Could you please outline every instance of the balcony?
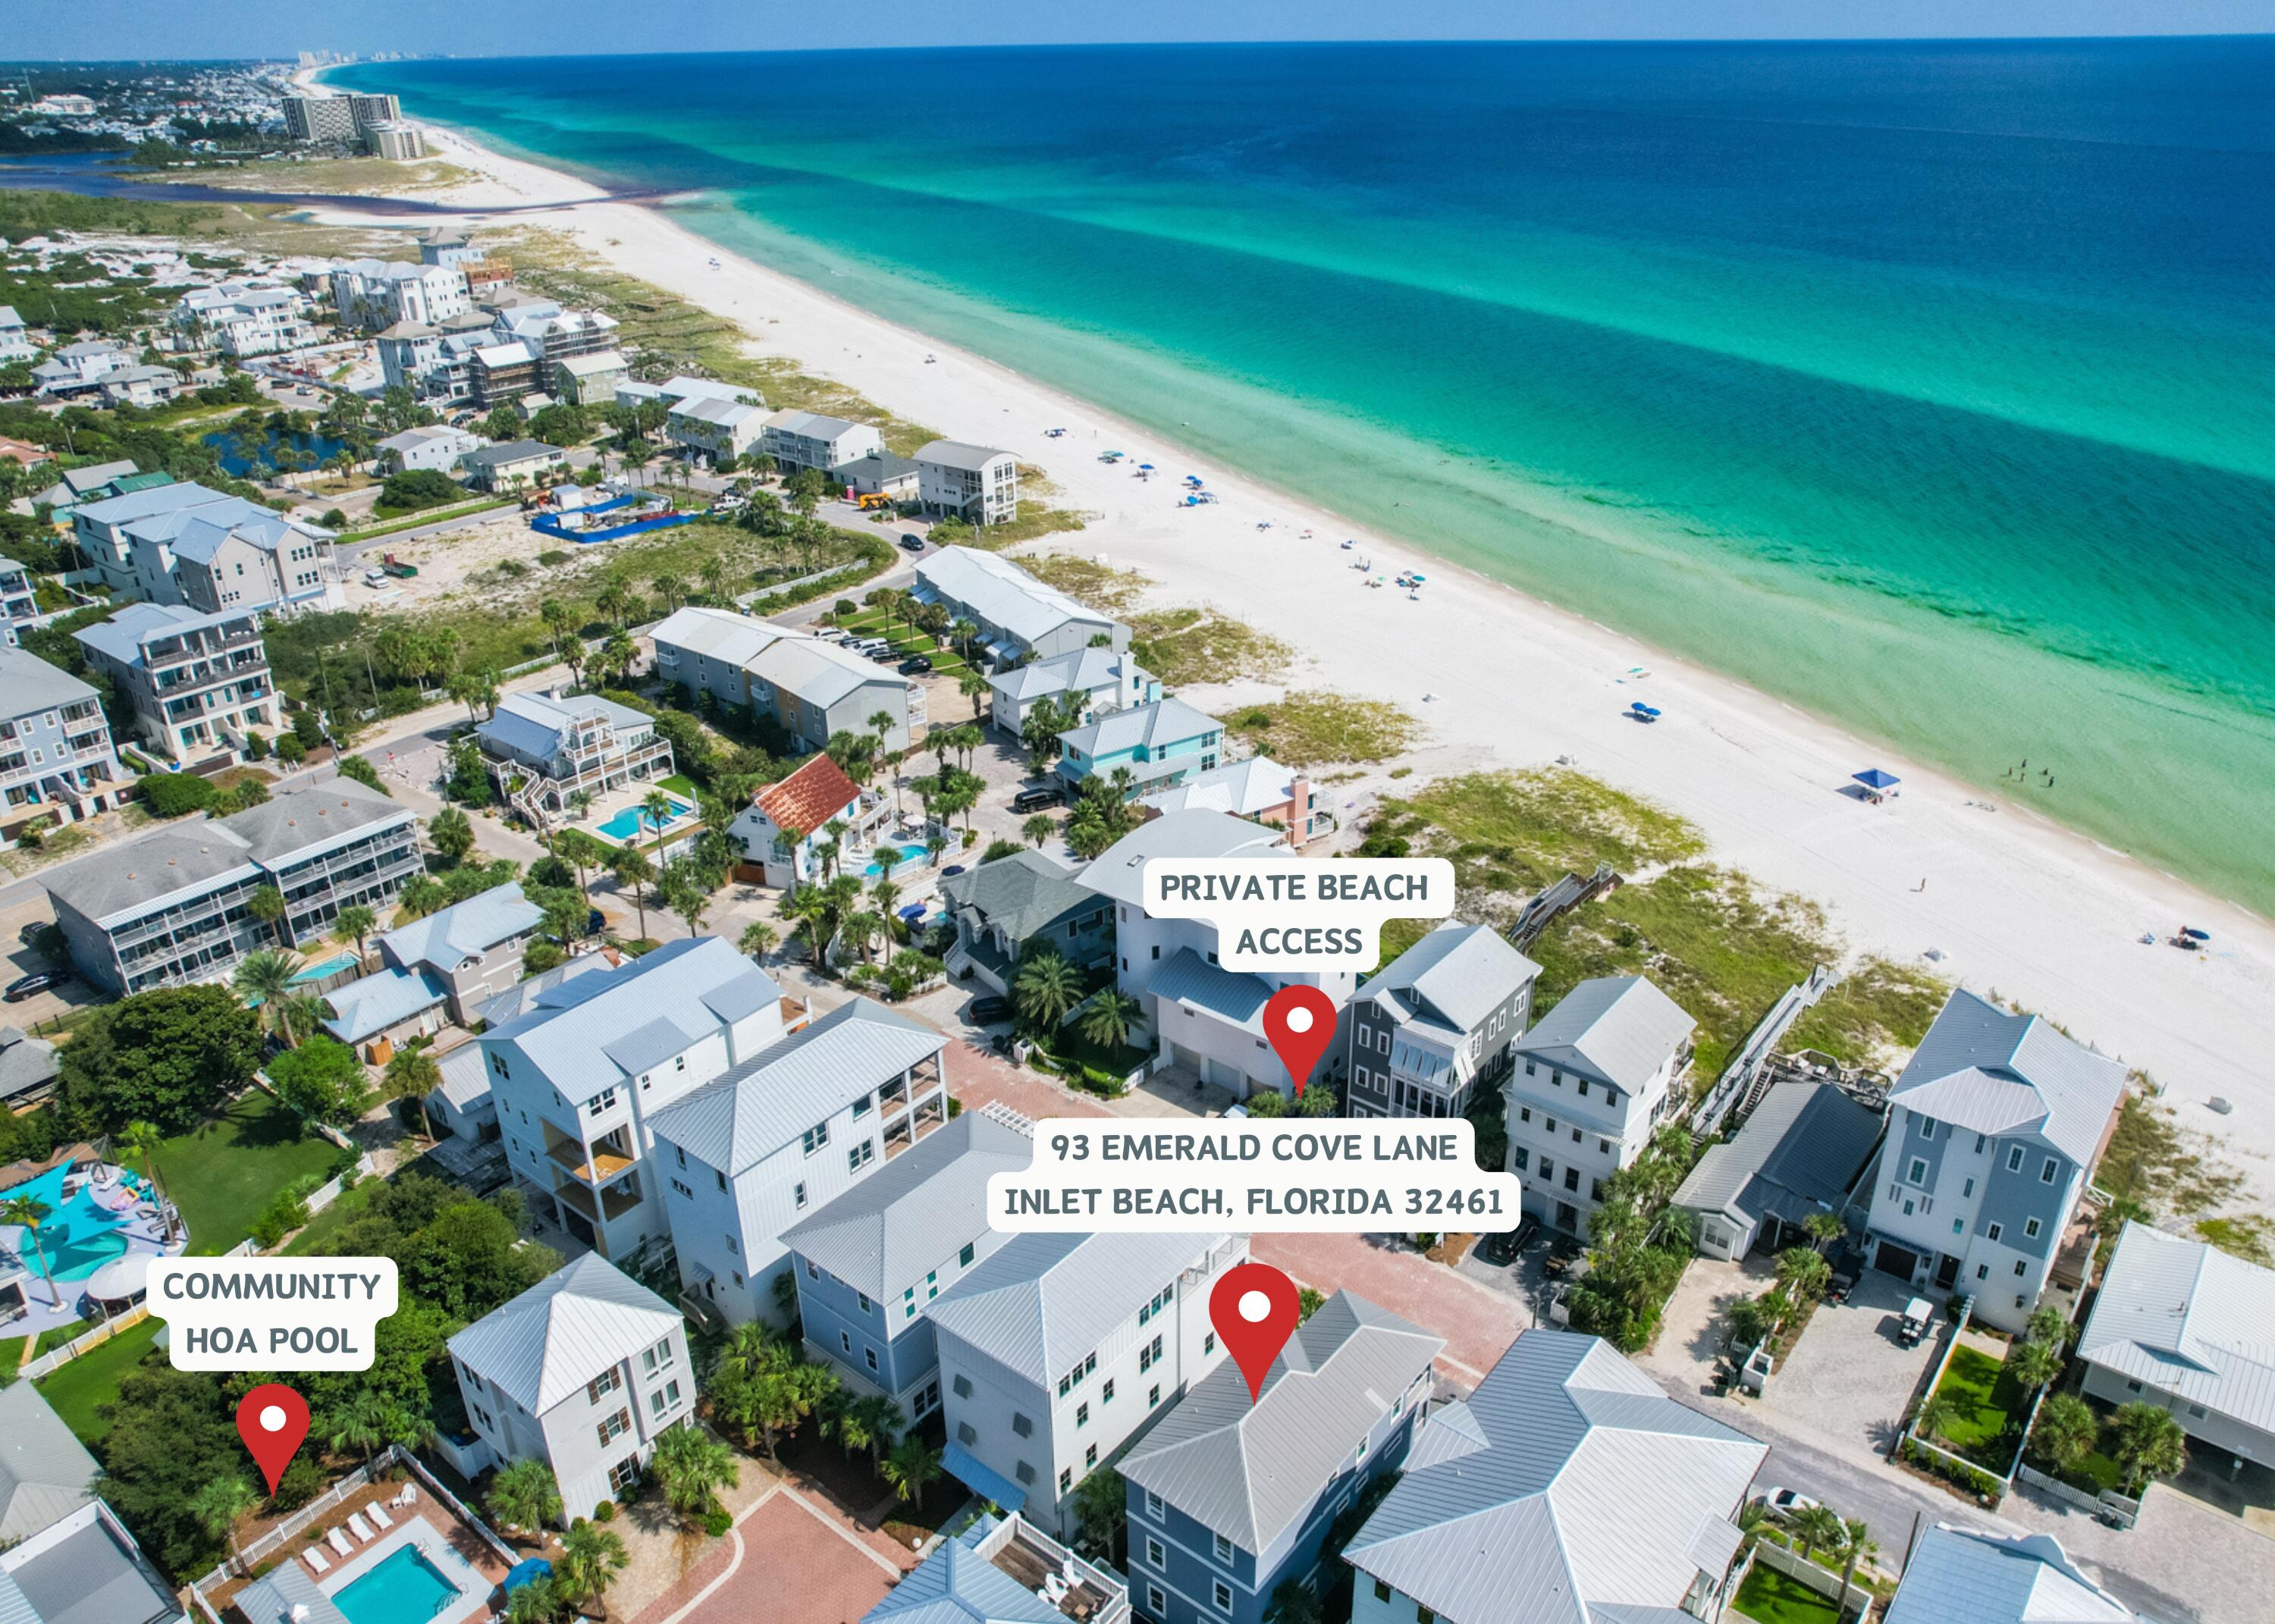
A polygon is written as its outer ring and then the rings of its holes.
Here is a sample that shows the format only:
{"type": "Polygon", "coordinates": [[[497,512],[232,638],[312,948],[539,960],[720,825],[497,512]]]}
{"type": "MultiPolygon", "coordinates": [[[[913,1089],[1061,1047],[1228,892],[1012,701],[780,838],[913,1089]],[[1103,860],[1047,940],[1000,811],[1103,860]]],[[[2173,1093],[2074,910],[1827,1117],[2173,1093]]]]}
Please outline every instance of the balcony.
{"type": "Polygon", "coordinates": [[[548,1157],[582,1185],[593,1188],[605,1186],[635,1166],[634,1159],[618,1152],[594,1146],[588,1164],[582,1145],[565,1140],[548,1147],[548,1157]]]}
{"type": "Polygon", "coordinates": [[[598,1199],[580,1183],[565,1178],[556,1178],[553,1191],[556,1199],[596,1226],[604,1225],[638,1210],[642,1199],[637,1181],[602,1191],[598,1199]]]}
{"type": "Polygon", "coordinates": [[[888,1160],[910,1148],[942,1125],[946,1120],[944,1091],[937,1090],[918,1103],[915,1110],[887,1123],[883,1137],[885,1157],[888,1160]]]}
{"type": "Polygon", "coordinates": [[[1131,1615],[1126,1586],[1109,1573],[1079,1557],[1014,1514],[981,1536],[974,1551],[1030,1592],[1040,1596],[1079,1624],[1119,1624],[1131,1615]]]}

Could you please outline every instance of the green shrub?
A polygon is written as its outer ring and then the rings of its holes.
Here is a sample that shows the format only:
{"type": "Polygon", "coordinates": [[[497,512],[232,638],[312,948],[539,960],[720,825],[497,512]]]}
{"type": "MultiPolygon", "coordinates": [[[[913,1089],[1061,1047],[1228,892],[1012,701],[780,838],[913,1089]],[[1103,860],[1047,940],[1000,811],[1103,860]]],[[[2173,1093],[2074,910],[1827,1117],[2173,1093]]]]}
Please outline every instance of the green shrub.
{"type": "Polygon", "coordinates": [[[466,496],[466,489],[437,470],[411,470],[390,474],[384,480],[379,502],[384,507],[404,513],[456,502],[466,496]]]}
{"type": "Polygon", "coordinates": [[[170,773],[154,773],[140,779],[137,786],[145,805],[154,817],[168,820],[209,808],[215,798],[215,791],[209,781],[193,774],[170,773]]]}
{"type": "Polygon", "coordinates": [[[604,1500],[596,1507],[593,1520],[604,1523],[612,1522],[617,1514],[617,1506],[614,1500],[604,1500]]]}
{"type": "Polygon", "coordinates": [[[276,1492],[269,1499],[269,1508],[276,1513],[288,1513],[305,1506],[324,1489],[326,1481],[324,1473],[315,1462],[304,1455],[297,1455],[279,1477],[276,1492]]]}
{"type": "Polygon", "coordinates": [[[707,1534],[713,1537],[723,1537],[732,1528],[732,1517],[722,1509],[714,1508],[705,1514],[704,1524],[707,1534]]]}
{"type": "Polygon", "coordinates": [[[561,549],[545,549],[537,555],[537,561],[541,566],[551,568],[567,563],[571,554],[561,549]]]}

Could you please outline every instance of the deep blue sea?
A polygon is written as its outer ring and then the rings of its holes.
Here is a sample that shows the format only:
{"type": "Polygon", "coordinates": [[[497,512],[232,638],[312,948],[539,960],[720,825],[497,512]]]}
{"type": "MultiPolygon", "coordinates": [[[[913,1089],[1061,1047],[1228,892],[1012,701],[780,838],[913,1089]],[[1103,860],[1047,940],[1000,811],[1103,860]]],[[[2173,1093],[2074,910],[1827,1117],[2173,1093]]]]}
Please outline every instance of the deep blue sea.
{"type": "Polygon", "coordinates": [[[410,110],[603,181],[687,191],[676,215],[717,241],[929,333],[990,355],[1284,487],[1891,743],[2266,911],[2275,898],[2275,39],[1873,45],[1394,45],[1041,49],[393,63],[338,72],[338,82],[400,91],[410,110]],[[2057,777],[2019,790],[2001,773],[2023,757],[2057,777]]]}

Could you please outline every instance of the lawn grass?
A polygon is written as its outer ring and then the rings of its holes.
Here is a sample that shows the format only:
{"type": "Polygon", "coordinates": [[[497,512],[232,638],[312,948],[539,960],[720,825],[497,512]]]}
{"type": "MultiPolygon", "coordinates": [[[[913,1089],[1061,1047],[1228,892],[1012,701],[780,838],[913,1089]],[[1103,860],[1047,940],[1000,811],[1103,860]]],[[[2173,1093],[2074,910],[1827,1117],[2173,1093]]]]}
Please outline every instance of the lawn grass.
{"type": "Polygon", "coordinates": [[[152,1349],[162,1319],[152,1317],[72,1360],[36,1384],[41,1394],[81,1441],[94,1448],[109,1430],[109,1422],[96,1416],[96,1408],[115,1400],[120,1383],[152,1349]]]}
{"type": "Polygon", "coordinates": [[[1892,1049],[1915,1048],[1951,992],[1950,983],[1929,972],[1876,956],[1867,958],[1853,968],[1794,1024],[1782,1046],[1788,1051],[1814,1048],[1849,1065],[1871,1063],[1892,1049]]]}
{"type": "Polygon", "coordinates": [[[1735,1599],[1735,1609],[1761,1624],[1838,1624],[1840,1613],[1830,1599],[1796,1580],[1758,1563],[1750,1570],[1735,1599]]]}
{"type": "Polygon", "coordinates": [[[250,1235],[255,1217],[283,1187],[304,1175],[326,1174],[340,1154],[333,1144],[313,1133],[303,1136],[301,1120],[269,1096],[256,1090],[248,1092],[215,1118],[187,1133],[166,1139],[159,1149],[159,1168],[189,1230],[191,1256],[219,1255],[250,1235]]]}
{"type": "Polygon", "coordinates": [[[327,1243],[329,1237],[360,1216],[386,1182],[382,1178],[365,1176],[318,1213],[282,1247],[282,1256],[314,1255],[327,1243]]]}
{"type": "Polygon", "coordinates": [[[411,510],[389,519],[386,510],[375,503],[373,512],[384,522],[342,532],[337,540],[342,542],[356,542],[375,539],[434,523],[517,505],[513,498],[488,498],[460,503],[443,503],[429,508],[411,510]]]}
{"type": "Polygon", "coordinates": [[[692,801],[699,794],[698,789],[692,780],[682,774],[675,774],[657,782],[657,787],[692,801]]]}
{"type": "Polygon", "coordinates": [[[971,668],[952,646],[939,646],[930,632],[910,631],[904,623],[896,621],[882,608],[870,608],[852,616],[836,618],[833,623],[864,637],[882,637],[902,657],[921,654],[932,661],[934,675],[958,676],[971,668]]]}
{"type": "Polygon", "coordinates": [[[1042,537],[1083,530],[1087,523],[1082,512],[1051,507],[1040,501],[1023,498],[1017,504],[1012,520],[975,528],[961,543],[992,552],[1042,537]]]}
{"type": "Polygon", "coordinates": [[[1396,704],[1320,690],[1293,691],[1269,704],[1245,707],[1229,720],[1228,729],[1249,740],[1258,752],[1286,766],[1298,767],[1326,762],[1379,762],[1398,755],[1412,746],[1422,730],[1417,720],[1396,704]]]}
{"type": "Polygon", "coordinates": [[[1955,1348],[1934,1396],[1950,1400],[1954,1414],[1932,1440],[1994,1470],[2004,1471],[2010,1462],[1999,1443],[2008,1426],[2027,1407],[2028,1396],[2007,1373],[2002,1363],[1978,1350],[1964,1346],[1955,1348]]]}
{"type": "Polygon", "coordinates": [[[90,1321],[79,1319],[64,1326],[51,1328],[40,1333],[30,1356],[36,1357],[63,1345],[91,1328],[90,1321]]]}

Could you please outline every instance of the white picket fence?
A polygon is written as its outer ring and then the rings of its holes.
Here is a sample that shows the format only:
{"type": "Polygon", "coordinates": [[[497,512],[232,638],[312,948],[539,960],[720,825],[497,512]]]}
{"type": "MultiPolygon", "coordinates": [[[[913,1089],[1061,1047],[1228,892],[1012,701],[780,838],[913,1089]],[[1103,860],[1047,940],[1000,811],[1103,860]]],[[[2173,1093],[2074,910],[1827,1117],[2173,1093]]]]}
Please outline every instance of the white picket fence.
{"type": "Polygon", "coordinates": [[[79,1355],[109,1341],[149,1317],[147,1308],[137,1306],[63,1344],[50,1348],[19,1369],[19,1380],[44,1377],[79,1355]]]}

